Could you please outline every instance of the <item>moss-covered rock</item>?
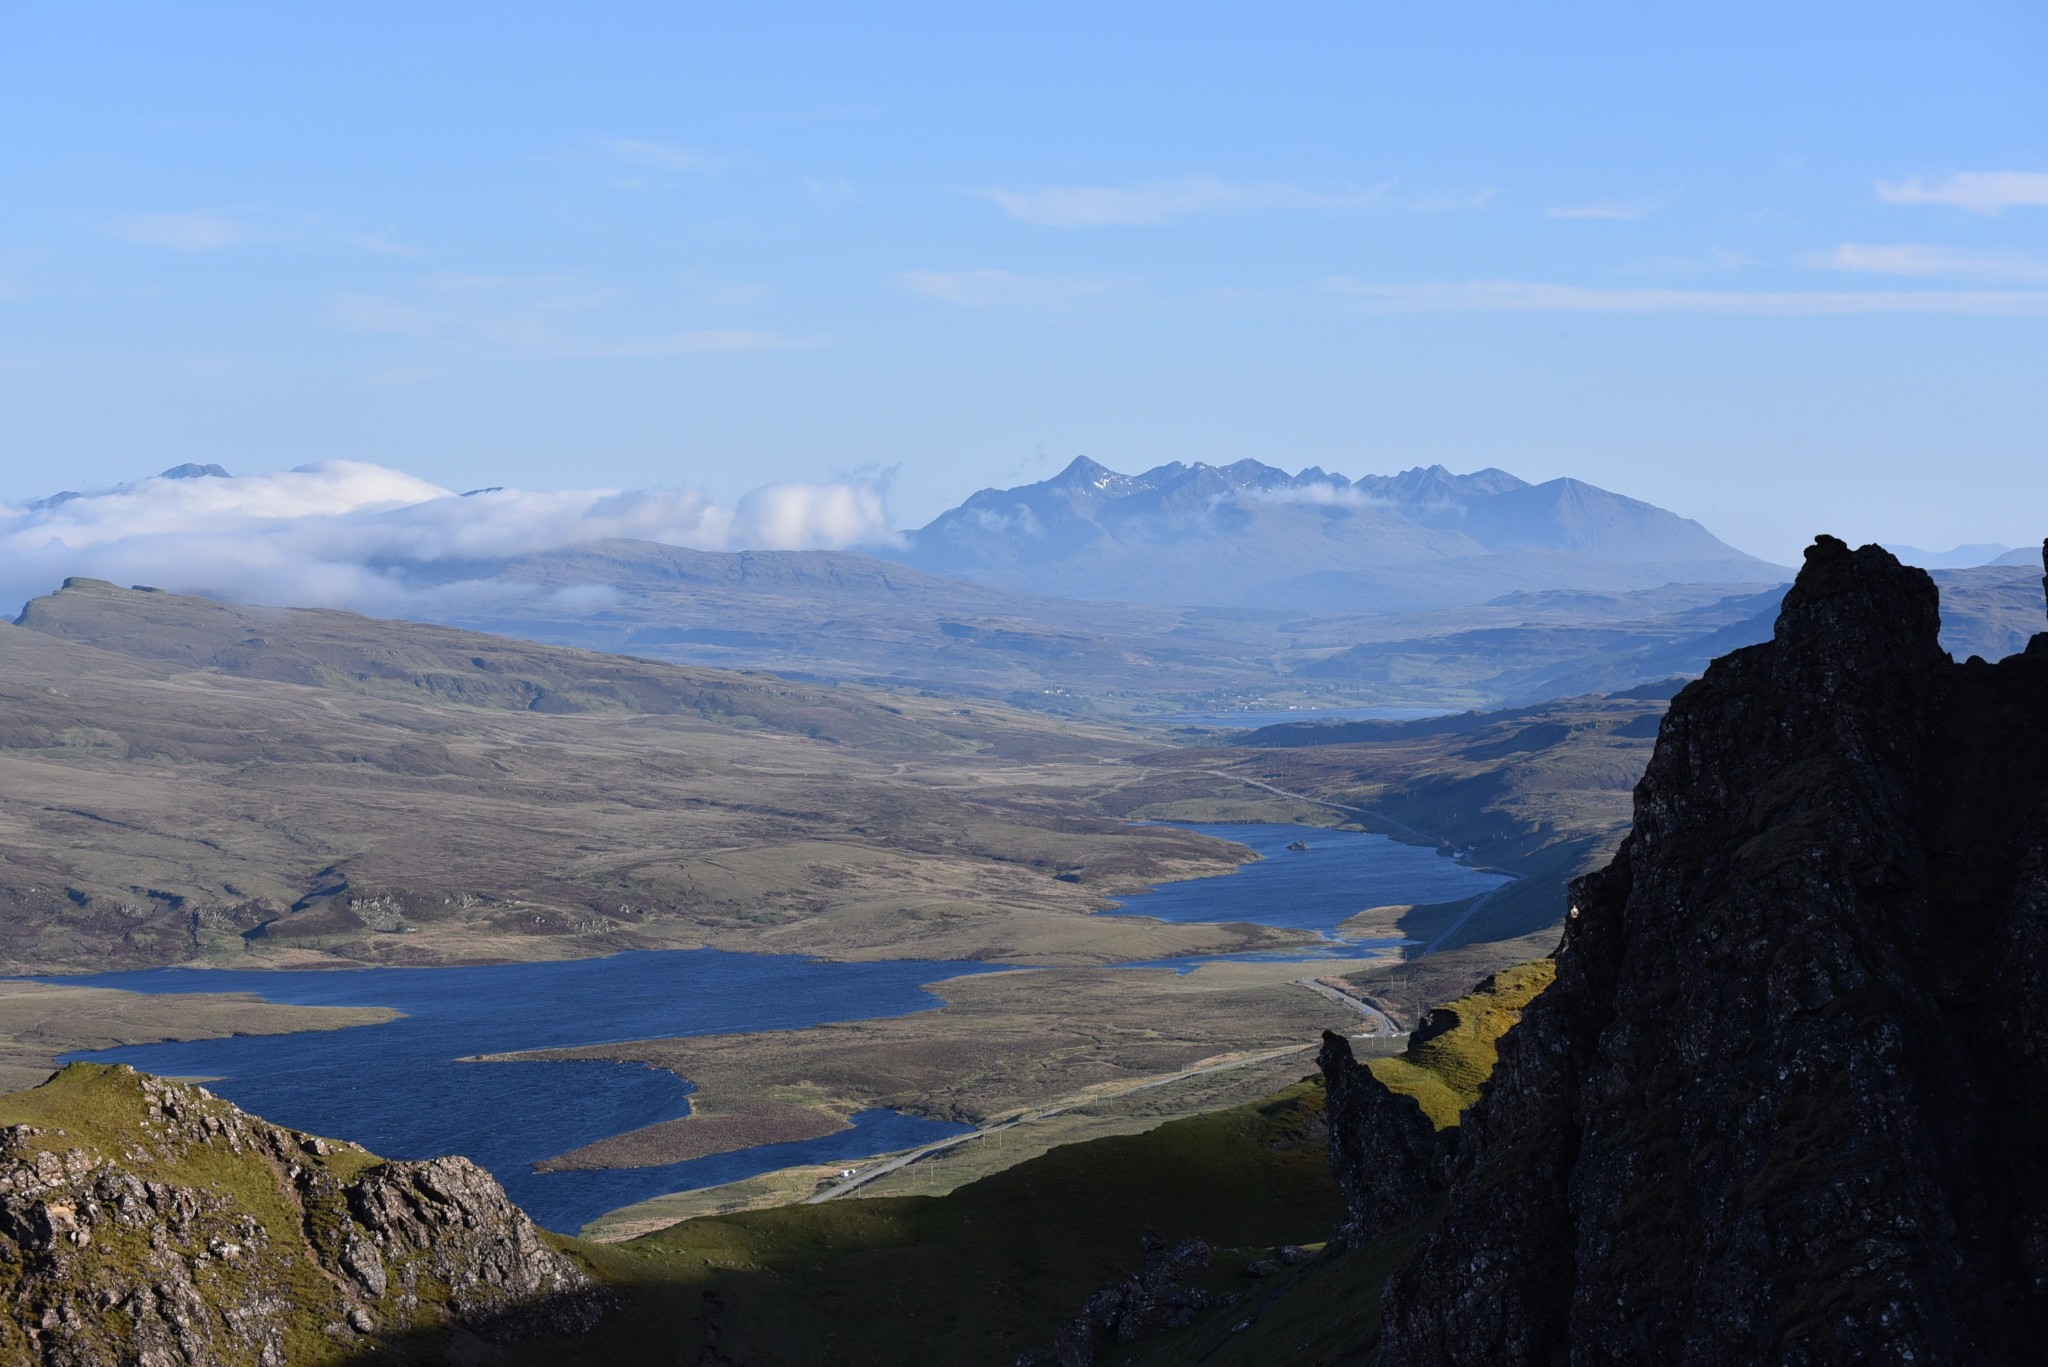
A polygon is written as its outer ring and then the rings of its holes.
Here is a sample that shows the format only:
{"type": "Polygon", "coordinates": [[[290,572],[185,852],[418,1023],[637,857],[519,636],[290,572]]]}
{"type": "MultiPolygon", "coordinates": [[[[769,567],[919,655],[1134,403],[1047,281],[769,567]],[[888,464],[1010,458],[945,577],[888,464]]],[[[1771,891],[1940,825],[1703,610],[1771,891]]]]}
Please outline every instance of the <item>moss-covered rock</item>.
{"type": "Polygon", "coordinates": [[[459,1157],[416,1163],[385,1162],[359,1148],[268,1125],[201,1089],[115,1067],[74,1063],[37,1088],[0,1099],[0,1361],[65,1367],[136,1363],[303,1364],[405,1357],[424,1331],[504,1339],[588,1329],[607,1300],[576,1265],[552,1249],[487,1174],[459,1157]]]}

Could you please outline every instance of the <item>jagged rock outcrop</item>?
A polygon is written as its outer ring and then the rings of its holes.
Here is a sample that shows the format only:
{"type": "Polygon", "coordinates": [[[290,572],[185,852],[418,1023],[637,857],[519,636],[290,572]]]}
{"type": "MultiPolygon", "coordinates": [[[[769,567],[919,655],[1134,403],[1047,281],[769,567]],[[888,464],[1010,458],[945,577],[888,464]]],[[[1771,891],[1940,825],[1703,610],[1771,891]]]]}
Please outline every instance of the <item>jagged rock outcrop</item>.
{"type": "Polygon", "coordinates": [[[1608,869],[1577,881],[1553,984],[1502,1042],[1492,1079],[1459,1128],[1442,1220],[1384,1287],[1380,1365],[1465,1364],[1975,1363],[2037,1361],[2048,1316],[2048,634],[2001,663],[1952,663],[1940,648],[1934,584],[1884,551],[1823,537],[1811,548],[1770,642],[1728,655],[1674,701],[1636,798],[1634,830],[1608,869]]]}
{"type": "Polygon", "coordinates": [[[328,1361],[405,1360],[410,1335],[446,1331],[502,1340],[587,1330],[603,1312],[609,1299],[573,1262],[550,1248],[492,1178],[463,1158],[386,1163],[358,1148],[268,1125],[199,1088],[116,1068],[72,1065],[36,1091],[15,1096],[45,1123],[10,1125],[0,1138],[0,1361],[56,1367],[248,1363],[271,1367],[328,1361]]]}
{"type": "Polygon", "coordinates": [[[1059,1367],[1093,1367],[1104,1347],[1126,1345],[1167,1330],[1184,1328],[1204,1309],[1227,1302],[1227,1297],[1186,1284],[1188,1278],[1208,1269],[1215,1252],[1206,1242],[1190,1239],[1174,1245],[1155,1235],[1145,1240],[1147,1256],[1143,1272],[1106,1287],[1091,1296],[1081,1313],[1059,1328],[1052,1355],[1059,1367]]]}
{"type": "Polygon", "coordinates": [[[1326,1030],[1317,1060],[1325,1081],[1331,1164],[1345,1201],[1347,1215],[1334,1234],[1334,1242],[1351,1247],[1362,1246],[1422,1214],[1432,1193],[1444,1189],[1453,1136],[1434,1127],[1414,1097],[1392,1091],[1356,1060],[1348,1038],[1326,1030]]]}

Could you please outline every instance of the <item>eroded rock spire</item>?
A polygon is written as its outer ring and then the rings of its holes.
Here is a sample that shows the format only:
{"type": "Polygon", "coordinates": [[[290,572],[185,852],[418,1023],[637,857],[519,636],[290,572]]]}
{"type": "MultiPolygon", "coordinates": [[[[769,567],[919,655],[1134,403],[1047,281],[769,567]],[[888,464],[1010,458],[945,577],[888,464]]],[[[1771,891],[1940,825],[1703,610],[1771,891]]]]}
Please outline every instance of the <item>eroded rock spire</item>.
{"type": "MultiPolygon", "coordinates": [[[[1940,647],[1936,585],[1880,548],[1817,538],[1770,641],[1723,657],[1673,702],[1635,801],[1635,828],[1607,869],[1576,881],[1555,980],[1500,1042],[1498,1067],[1456,1129],[1435,1201],[1442,1215],[1383,1289],[1379,1367],[1545,1367],[1553,1363],[1914,1363],[2030,1361],[2048,1328],[2048,885],[2048,666],[2037,652],[1955,666],[1940,647]]],[[[1333,1107],[1331,1151],[1338,1164],[1360,1150],[1333,1107]]],[[[1377,1189],[1365,1214],[1398,1205],[1377,1189]]]]}

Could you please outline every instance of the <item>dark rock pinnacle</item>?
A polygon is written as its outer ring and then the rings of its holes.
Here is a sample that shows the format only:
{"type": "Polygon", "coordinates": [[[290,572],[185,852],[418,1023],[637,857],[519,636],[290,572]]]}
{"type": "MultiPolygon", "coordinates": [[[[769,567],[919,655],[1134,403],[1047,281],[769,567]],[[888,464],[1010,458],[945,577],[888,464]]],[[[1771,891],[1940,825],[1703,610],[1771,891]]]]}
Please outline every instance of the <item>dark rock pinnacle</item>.
{"type": "MultiPolygon", "coordinates": [[[[1441,1221],[1384,1287],[1380,1365],[1975,1363],[2033,1361],[2048,1332],[2048,651],[1956,665],[1939,646],[1938,592],[1929,577],[1878,548],[1816,539],[1769,642],[1724,657],[1674,700],[1635,800],[1635,827],[1608,868],[1574,882],[1554,986],[1530,1003],[1435,1178],[1427,1163],[1395,1162],[1419,1188],[1443,1181],[1441,1221]]],[[[1373,1079],[1332,1056],[1332,1152],[1339,1167],[1382,1159],[1387,1107],[1339,1093],[1373,1079]],[[1341,1132],[1352,1116],[1382,1125],[1378,1142],[1341,1132]]],[[[1344,1183],[1369,1209],[1399,1213],[1403,1197],[1357,1170],[1344,1183]]]]}

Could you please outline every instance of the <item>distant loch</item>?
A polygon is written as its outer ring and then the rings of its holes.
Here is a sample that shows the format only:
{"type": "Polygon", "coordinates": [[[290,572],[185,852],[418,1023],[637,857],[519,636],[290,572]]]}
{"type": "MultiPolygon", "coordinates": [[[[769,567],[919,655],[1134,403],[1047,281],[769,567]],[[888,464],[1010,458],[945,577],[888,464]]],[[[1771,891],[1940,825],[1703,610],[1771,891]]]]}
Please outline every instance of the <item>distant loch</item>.
{"type": "MultiPolygon", "coordinates": [[[[274,1123],[353,1140],[390,1158],[460,1153],[482,1163],[543,1226],[571,1232],[608,1211],[664,1193],[724,1183],[789,1165],[846,1161],[962,1133],[966,1127],[880,1110],[855,1115],[852,1128],[820,1139],[761,1146],[662,1167],[536,1173],[532,1164],[591,1142],[688,1114],[689,1085],[668,1073],[635,1065],[593,1062],[463,1062],[476,1056],[650,1038],[772,1030],[911,1013],[940,1005],[924,985],[997,966],[945,961],[831,962],[705,950],[635,952],[594,959],[467,967],[342,969],[315,971],[156,969],[65,978],[66,982],[149,993],[248,992],[282,1004],[389,1007],[405,1015],[383,1024],[329,1031],[131,1046],[70,1055],[168,1075],[210,1078],[213,1090],[274,1123]]],[[[1245,921],[1326,933],[1365,906],[1450,900],[1482,893],[1503,880],[1425,849],[1362,833],[1288,825],[1216,824],[1194,828],[1248,846],[1263,857],[1229,875],[1168,884],[1124,902],[1121,912],[1173,921],[1245,921]]],[[[1332,944],[1338,957],[1367,949],[1332,944]]]]}

